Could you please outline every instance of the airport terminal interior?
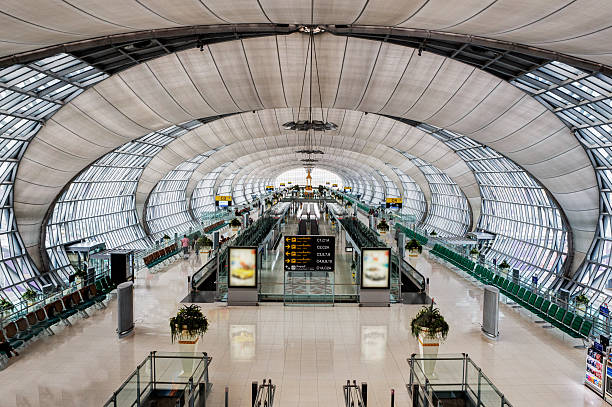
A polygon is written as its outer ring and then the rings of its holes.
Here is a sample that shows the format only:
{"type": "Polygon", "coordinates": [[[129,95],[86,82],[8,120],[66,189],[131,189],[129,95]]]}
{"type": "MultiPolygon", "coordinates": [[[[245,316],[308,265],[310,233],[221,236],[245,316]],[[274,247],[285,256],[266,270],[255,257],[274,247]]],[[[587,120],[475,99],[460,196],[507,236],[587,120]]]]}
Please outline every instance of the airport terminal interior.
{"type": "Polygon", "coordinates": [[[471,407],[612,406],[612,359],[610,305],[612,296],[612,3],[600,0],[2,0],[0,12],[0,406],[203,407],[471,407]]]}

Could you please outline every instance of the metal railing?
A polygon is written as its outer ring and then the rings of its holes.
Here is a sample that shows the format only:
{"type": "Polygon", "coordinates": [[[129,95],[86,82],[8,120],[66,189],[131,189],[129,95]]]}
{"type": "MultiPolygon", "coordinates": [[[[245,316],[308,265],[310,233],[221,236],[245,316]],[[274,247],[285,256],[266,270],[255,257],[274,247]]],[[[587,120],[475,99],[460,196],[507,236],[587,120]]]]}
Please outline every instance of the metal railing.
{"type": "Polygon", "coordinates": [[[160,393],[166,393],[170,391],[177,395],[178,400],[175,406],[179,407],[186,406],[191,407],[204,406],[207,395],[211,389],[212,385],[209,381],[209,375],[208,368],[213,358],[204,353],[165,353],[153,351],[147,357],[113,394],[104,405],[104,407],[134,407],[147,406],[150,400],[160,393]]]}
{"type": "Polygon", "coordinates": [[[271,379],[264,379],[262,384],[258,385],[257,381],[252,382],[252,407],[273,407],[276,385],[272,384],[271,379]]]}
{"type": "Polygon", "coordinates": [[[443,405],[442,400],[455,398],[459,396],[468,398],[473,405],[481,407],[513,407],[503,394],[471,359],[466,353],[458,355],[427,355],[419,358],[414,353],[408,361],[410,368],[410,381],[407,388],[412,399],[413,407],[438,407],[443,405]]]}
{"type": "Polygon", "coordinates": [[[345,407],[367,407],[367,383],[363,382],[359,386],[355,380],[351,383],[349,379],[347,382],[343,387],[343,391],[344,397],[345,407]]]}

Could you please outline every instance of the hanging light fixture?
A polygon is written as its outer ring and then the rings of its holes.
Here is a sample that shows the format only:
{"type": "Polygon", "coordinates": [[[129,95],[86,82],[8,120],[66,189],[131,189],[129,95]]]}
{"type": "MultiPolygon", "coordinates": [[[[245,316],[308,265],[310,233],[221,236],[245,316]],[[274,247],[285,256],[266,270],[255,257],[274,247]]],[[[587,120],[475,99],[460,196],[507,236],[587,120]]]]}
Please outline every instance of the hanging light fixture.
{"type": "Polygon", "coordinates": [[[312,25],[310,26],[304,26],[300,27],[299,31],[308,34],[309,40],[304,69],[303,81],[297,120],[287,122],[282,125],[285,130],[306,131],[306,132],[315,131],[330,131],[337,130],[338,126],[334,123],[328,121],[323,115],[322,100],[319,77],[318,67],[316,53],[316,46],[314,40],[314,35],[325,31],[320,27],[312,25]],[[319,92],[321,111],[321,120],[317,120],[313,119],[312,104],[313,65],[315,65],[316,75],[319,92]],[[300,120],[301,103],[305,84],[307,66],[310,59],[310,78],[309,85],[310,89],[309,98],[308,118],[300,120]]]}

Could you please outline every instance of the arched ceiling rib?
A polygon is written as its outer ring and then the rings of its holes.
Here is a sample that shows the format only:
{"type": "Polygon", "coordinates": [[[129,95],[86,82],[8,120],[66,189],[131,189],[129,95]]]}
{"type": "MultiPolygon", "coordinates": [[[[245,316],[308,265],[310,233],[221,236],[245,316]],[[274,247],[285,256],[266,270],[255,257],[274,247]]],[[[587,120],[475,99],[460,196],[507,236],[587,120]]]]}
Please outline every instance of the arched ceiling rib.
{"type": "MultiPolygon", "coordinates": [[[[286,36],[257,38],[211,45],[202,50],[190,50],[167,56],[133,67],[96,85],[59,110],[32,141],[19,167],[15,189],[15,209],[19,229],[29,247],[37,246],[41,221],[49,206],[64,185],[85,166],[103,154],[130,140],[156,129],[206,116],[250,110],[300,105],[300,93],[307,38],[300,33],[286,36]]],[[[414,49],[383,43],[322,34],[316,37],[321,94],[315,85],[312,100],[322,100],[322,106],[386,114],[423,122],[464,134],[485,145],[491,144],[529,171],[553,194],[565,212],[577,238],[575,249],[585,252],[593,237],[598,213],[597,186],[593,170],[587,155],[566,126],[542,105],[516,88],[498,78],[462,63],[425,52],[419,57],[414,49]]]]}
{"type": "Polygon", "coordinates": [[[519,43],[567,54],[606,64],[612,65],[612,52],[610,45],[612,11],[605,0],[593,1],[552,0],[517,3],[513,0],[460,2],[449,3],[444,0],[356,0],[320,0],[309,2],[298,0],[227,1],[219,0],[187,0],[168,2],[152,0],[133,2],[114,0],[99,2],[76,0],[69,2],[38,2],[7,0],[3,2],[3,11],[0,22],[4,28],[0,44],[0,56],[34,50],[41,47],[128,32],[200,25],[264,23],[289,24],[320,24],[405,27],[449,32],[519,43]]]}

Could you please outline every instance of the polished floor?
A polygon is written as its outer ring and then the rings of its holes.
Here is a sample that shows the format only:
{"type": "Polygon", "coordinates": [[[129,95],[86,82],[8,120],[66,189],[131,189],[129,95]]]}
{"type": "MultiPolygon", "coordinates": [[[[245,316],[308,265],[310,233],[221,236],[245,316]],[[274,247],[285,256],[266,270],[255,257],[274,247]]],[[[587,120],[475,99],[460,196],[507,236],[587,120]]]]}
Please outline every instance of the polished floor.
{"type": "MultiPolygon", "coordinates": [[[[360,308],[355,305],[337,305],[333,307],[286,307],[278,303],[264,303],[257,307],[230,307],[219,303],[203,305],[211,324],[209,330],[197,346],[199,351],[207,351],[213,358],[210,373],[214,386],[207,406],[222,406],[223,387],[230,386],[230,406],[249,406],[251,381],[270,378],[278,385],[275,406],[343,406],[342,386],[348,378],[369,384],[369,406],[390,406],[390,388],[396,390],[396,406],[410,406],[405,386],[409,379],[408,357],[419,348],[410,334],[409,322],[420,307],[415,305],[393,305],[389,308],[360,308]],[[252,341],[244,341],[244,336],[252,337],[252,341]]],[[[59,331],[55,336],[43,338],[26,349],[0,375],[0,406],[101,406],[150,350],[177,351],[179,346],[170,342],[168,319],[176,310],[187,289],[187,276],[199,266],[194,256],[188,260],[179,260],[159,274],[139,273],[135,285],[136,334],[120,341],[116,335],[116,300],[111,301],[106,310],[93,312],[89,319],[75,321],[73,326],[59,331]]],[[[501,338],[497,341],[486,340],[480,332],[482,289],[422,255],[415,263],[431,280],[431,293],[450,325],[449,338],[440,348],[443,353],[467,352],[516,407],[555,406],[604,406],[604,402],[583,385],[585,351],[572,348],[577,343],[558,331],[544,330],[526,313],[501,305],[501,338]]]]}

